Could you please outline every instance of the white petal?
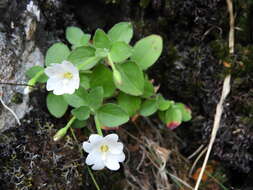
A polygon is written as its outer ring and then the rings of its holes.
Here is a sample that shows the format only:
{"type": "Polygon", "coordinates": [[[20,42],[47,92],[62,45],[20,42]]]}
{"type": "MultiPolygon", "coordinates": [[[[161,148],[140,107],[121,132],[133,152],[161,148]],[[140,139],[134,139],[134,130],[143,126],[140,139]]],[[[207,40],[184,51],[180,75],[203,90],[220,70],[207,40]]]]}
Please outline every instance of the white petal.
{"type": "Polygon", "coordinates": [[[78,89],[80,85],[80,80],[79,75],[74,77],[73,78],[73,83],[72,81],[73,87],[73,88],[78,89]]]}
{"type": "Polygon", "coordinates": [[[53,92],[53,94],[57,95],[61,95],[65,94],[65,92],[63,88],[55,88],[53,92]]]}
{"type": "Polygon", "coordinates": [[[92,151],[93,145],[92,144],[87,142],[86,140],[84,143],[83,141],[83,148],[85,152],[90,153],[92,151]]]}
{"type": "Polygon", "coordinates": [[[80,84],[80,80],[78,76],[78,78],[76,77],[74,78],[73,78],[70,80],[69,81],[67,85],[72,88],[74,89],[78,89],[80,84]]]}
{"type": "Polygon", "coordinates": [[[110,134],[106,136],[105,135],[104,139],[109,141],[113,141],[117,142],[118,140],[118,135],[116,134],[110,134]]]}
{"type": "Polygon", "coordinates": [[[117,155],[118,161],[120,162],[124,162],[125,159],[125,155],[123,151],[121,154],[117,155]]]}
{"type": "Polygon", "coordinates": [[[103,137],[99,135],[95,134],[91,134],[93,135],[90,135],[89,140],[91,143],[96,143],[101,141],[102,139],[103,141],[103,137]]]}
{"type": "Polygon", "coordinates": [[[45,71],[44,71],[46,75],[50,77],[54,76],[59,75],[64,72],[62,70],[61,64],[54,64],[50,66],[45,69],[45,71]]]}
{"type": "Polygon", "coordinates": [[[121,154],[123,151],[123,144],[120,142],[110,142],[108,143],[109,147],[109,151],[113,154],[121,154]]]}
{"type": "Polygon", "coordinates": [[[103,161],[100,153],[96,151],[91,152],[87,157],[86,160],[86,164],[89,165],[93,165],[92,169],[95,170],[100,170],[104,168],[105,166],[105,165],[103,161]]]}
{"type": "Polygon", "coordinates": [[[114,171],[119,169],[120,167],[117,157],[114,156],[116,155],[108,154],[106,159],[105,162],[105,166],[111,170],[112,170],[114,171]]]}
{"type": "Polygon", "coordinates": [[[52,77],[54,78],[49,78],[46,85],[46,89],[49,91],[59,88],[61,88],[61,82],[58,78],[52,77]]]}
{"type": "Polygon", "coordinates": [[[117,154],[117,155],[109,153],[107,155],[107,159],[117,160],[119,162],[123,162],[125,159],[125,155],[123,151],[121,154],[117,154]]]}
{"type": "Polygon", "coordinates": [[[101,163],[97,163],[92,166],[92,169],[95,170],[100,170],[104,169],[105,165],[103,162],[99,162],[101,163]]]}

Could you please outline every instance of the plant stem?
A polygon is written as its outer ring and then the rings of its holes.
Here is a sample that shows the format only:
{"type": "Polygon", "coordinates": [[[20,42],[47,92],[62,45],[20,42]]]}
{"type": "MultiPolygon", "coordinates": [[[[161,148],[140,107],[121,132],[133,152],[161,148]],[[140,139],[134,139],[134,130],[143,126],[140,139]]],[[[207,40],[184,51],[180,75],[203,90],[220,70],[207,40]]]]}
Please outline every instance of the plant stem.
{"type": "Polygon", "coordinates": [[[92,172],[88,166],[87,166],[89,174],[92,179],[93,182],[96,187],[97,190],[100,190],[100,188],[96,181],[92,172]]]}
{"type": "Polygon", "coordinates": [[[97,131],[97,132],[100,136],[104,136],[103,135],[101,127],[101,124],[96,116],[95,117],[95,123],[97,131]]]}
{"type": "Polygon", "coordinates": [[[69,121],[65,127],[63,127],[68,129],[72,124],[75,120],[76,118],[74,115],[69,121]]]}
{"type": "Polygon", "coordinates": [[[36,74],[33,78],[28,81],[28,86],[34,86],[36,83],[39,77],[40,77],[44,74],[44,70],[42,70],[37,73],[36,74]]]}
{"type": "Polygon", "coordinates": [[[110,54],[108,54],[107,59],[108,59],[108,63],[112,68],[112,70],[115,70],[116,69],[114,64],[110,56],[110,54]]]}

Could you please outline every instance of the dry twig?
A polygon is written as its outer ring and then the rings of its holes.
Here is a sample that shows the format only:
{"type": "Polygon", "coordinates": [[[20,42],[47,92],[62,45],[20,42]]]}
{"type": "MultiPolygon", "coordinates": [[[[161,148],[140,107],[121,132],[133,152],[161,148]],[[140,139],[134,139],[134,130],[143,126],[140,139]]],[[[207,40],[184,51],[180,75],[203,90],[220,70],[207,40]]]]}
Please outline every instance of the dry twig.
{"type": "MultiPolygon", "coordinates": [[[[229,74],[224,80],[223,85],[222,94],[219,102],[216,108],[216,113],[215,115],[213,128],[210,141],[208,147],[207,153],[206,154],[205,159],[202,166],[201,171],[198,177],[194,190],[198,190],[199,186],[205,170],[210,154],[212,148],[216,137],[217,132],[219,128],[221,118],[223,110],[223,104],[226,98],[230,91],[230,83],[231,75],[229,74]]],[[[229,37],[229,50],[230,54],[233,54],[234,52],[234,19],[233,8],[233,4],[232,0],[226,0],[229,14],[229,21],[230,26],[229,37]]]]}

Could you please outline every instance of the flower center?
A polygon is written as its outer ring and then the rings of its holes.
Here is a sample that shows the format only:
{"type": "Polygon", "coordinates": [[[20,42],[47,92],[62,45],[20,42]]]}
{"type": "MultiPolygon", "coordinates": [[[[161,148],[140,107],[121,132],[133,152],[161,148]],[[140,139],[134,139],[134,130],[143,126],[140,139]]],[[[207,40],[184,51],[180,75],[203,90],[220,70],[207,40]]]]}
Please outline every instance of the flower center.
{"type": "Polygon", "coordinates": [[[68,72],[64,73],[63,77],[67,79],[72,79],[73,75],[71,74],[73,73],[68,72]]]}
{"type": "Polygon", "coordinates": [[[110,149],[109,148],[107,145],[104,145],[100,146],[101,153],[102,152],[106,152],[110,149]]]}

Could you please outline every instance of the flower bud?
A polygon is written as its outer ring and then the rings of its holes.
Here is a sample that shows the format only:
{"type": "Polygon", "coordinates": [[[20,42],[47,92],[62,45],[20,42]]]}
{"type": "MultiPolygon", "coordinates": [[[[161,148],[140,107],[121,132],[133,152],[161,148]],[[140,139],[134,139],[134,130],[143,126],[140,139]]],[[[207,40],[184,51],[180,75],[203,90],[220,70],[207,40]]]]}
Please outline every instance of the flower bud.
{"type": "Polygon", "coordinates": [[[61,128],[60,130],[56,131],[58,132],[54,135],[53,140],[56,141],[57,141],[64,137],[66,135],[68,128],[67,127],[63,127],[65,128],[61,128]]]}
{"type": "Polygon", "coordinates": [[[119,84],[120,86],[122,83],[122,81],[120,72],[118,70],[114,69],[113,71],[113,75],[115,82],[119,84]]]}

